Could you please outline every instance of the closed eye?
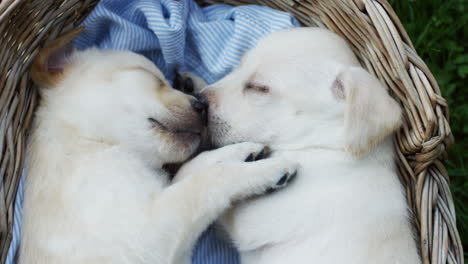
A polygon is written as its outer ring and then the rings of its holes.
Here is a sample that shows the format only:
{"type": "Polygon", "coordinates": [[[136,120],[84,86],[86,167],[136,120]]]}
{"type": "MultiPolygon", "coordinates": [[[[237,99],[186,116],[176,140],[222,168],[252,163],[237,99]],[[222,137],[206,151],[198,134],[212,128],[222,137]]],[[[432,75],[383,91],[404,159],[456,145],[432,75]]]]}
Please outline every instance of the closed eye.
{"type": "Polygon", "coordinates": [[[141,71],[146,73],[150,75],[154,78],[155,78],[158,83],[159,86],[157,87],[163,87],[165,86],[165,82],[160,78],[153,72],[149,70],[144,67],[140,66],[129,66],[131,67],[126,67],[121,69],[121,70],[126,71],[141,71]]]}
{"type": "Polygon", "coordinates": [[[252,82],[247,82],[244,87],[244,91],[253,91],[261,93],[268,93],[270,92],[270,88],[268,86],[264,85],[257,84],[252,82]]]}

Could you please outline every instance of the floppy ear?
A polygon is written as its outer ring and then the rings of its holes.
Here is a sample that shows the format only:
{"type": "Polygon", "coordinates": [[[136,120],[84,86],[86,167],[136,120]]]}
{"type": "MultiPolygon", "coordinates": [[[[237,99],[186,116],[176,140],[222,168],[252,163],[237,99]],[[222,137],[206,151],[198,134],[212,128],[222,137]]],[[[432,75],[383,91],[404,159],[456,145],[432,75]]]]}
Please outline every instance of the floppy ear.
{"type": "Polygon", "coordinates": [[[74,51],[74,47],[72,46],[71,41],[84,30],[84,27],[78,27],[48,44],[46,47],[39,51],[34,60],[31,67],[31,78],[37,85],[43,88],[54,87],[58,83],[62,76],[66,65],[68,64],[71,56],[74,51]]]}
{"type": "Polygon", "coordinates": [[[363,69],[358,67],[351,67],[338,75],[333,87],[333,92],[338,98],[342,98],[346,101],[345,114],[345,150],[355,156],[359,156],[365,154],[397,129],[401,124],[401,119],[402,111],[398,103],[390,96],[385,88],[378,79],[363,69]]]}

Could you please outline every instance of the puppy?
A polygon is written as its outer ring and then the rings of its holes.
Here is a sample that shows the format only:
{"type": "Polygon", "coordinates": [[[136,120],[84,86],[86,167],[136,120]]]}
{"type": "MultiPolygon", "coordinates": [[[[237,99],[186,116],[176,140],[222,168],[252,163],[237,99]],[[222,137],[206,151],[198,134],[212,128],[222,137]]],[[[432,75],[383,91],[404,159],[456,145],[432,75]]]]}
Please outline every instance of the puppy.
{"type": "Polygon", "coordinates": [[[202,154],[186,164],[179,173],[177,183],[169,184],[168,175],[161,169],[164,164],[184,161],[196,151],[200,141],[205,105],[194,98],[172,89],[156,66],[144,57],[130,52],[92,49],[75,52],[66,44],[82,30],[77,29],[55,41],[39,53],[32,66],[31,76],[41,89],[42,101],[37,111],[27,159],[27,174],[24,205],[24,218],[19,263],[75,264],[136,263],[189,263],[192,249],[201,232],[234,201],[261,194],[268,190],[284,187],[293,176],[297,166],[294,162],[281,159],[265,159],[253,162],[244,162],[247,157],[260,157],[265,145],[250,143],[237,144],[202,154]]]}
{"type": "Polygon", "coordinates": [[[377,79],[362,68],[345,41],[329,31],[323,29],[301,28],[273,33],[260,41],[256,47],[245,55],[239,67],[226,77],[203,91],[203,95],[209,103],[209,128],[213,143],[219,146],[245,141],[253,141],[271,146],[276,157],[299,162],[301,167],[297,181],[281,192],[268,196],[242,202],[223,216],[222,223],[241,252],[243,264],[341,263],[374,264],[398,263],[403,264],[420,262],[412,232],[404,191],[399,181],[394,162],[394,149],[392,143],[392,133],[400,126],[402,113],[399,106],[377,79]]]}

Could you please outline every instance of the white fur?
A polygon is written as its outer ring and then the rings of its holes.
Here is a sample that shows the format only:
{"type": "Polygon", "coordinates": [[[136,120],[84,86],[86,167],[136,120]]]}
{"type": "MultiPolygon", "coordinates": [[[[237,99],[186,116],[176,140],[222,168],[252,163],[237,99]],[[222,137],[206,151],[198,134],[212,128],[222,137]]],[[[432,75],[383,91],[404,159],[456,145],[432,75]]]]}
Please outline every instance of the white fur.
{"type": "Polygon", "coordinates": [[[244,202],[229,211],[221,221],[241,252],[243,264],[344,263],[361,264],[420,263],[412,231],[404,192],[396,172],[391,134],[400,124],[401,110],[377,79],[362,69],[346,42],[329,31],[321,29],[301,28],[274,33],[260,41],[256,48],[246,54],[238,68],[224,79],[205,89],[203,93],[209,102],[209,126],[213,142],[219,146],[242,141],[253,141],[272,146],[274,156],[301,163],[297,179],[291,186],[279,193],[244,202]]]}
{"type": "MultiPolygon", "coordinates": [[[[41,88],[42,100],[37,112],[28,154],[23,227],[19,263],[24,264],[145,263],[151,264],[190,263],[191,252],[195,242],[202,232],[234,201],[259,194],[276,185],[286,172],[291,174],[296,167],[295,163],[279,159],[268,159],[256,162],[243,162],[249,154],[261,152],[262,144],[244,143],[201,154],[183,167],[176,183],[170,185],[168,176],[161,168],[164,163],[183,161],[193,154],[200,142],[199,136],[192,133],[174,133],[155,126],[148,118],[155,118],[170,127],[181,130],[200,129],[201,120],[189,102],[195,99],[170,88],[159,70],[146,58],[129,52],[92,49],[72,54],[63,70],[59,83],[41,88]]],[[[36,72],[40,80],[50,80],[48,72],[36,72]]]]}

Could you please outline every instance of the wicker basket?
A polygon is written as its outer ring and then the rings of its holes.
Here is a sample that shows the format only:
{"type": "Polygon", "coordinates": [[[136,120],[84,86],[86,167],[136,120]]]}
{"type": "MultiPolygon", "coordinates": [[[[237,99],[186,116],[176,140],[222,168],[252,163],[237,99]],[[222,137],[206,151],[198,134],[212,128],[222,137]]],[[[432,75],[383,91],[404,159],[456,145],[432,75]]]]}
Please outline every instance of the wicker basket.
{"type": "MultiPolygon", "coordinates": [[[[408,203],[413,210],[414,221],[419,239],[421,256],[424,263],[463,263],[463,251],[457,230],[453,203],[448,184],[448,176],[441,161],[446,157],[446,148],[452,144],[453,140],[448,121],[447,101],[442,97],[436,81],[425,64],[418,56],[406,32],[389,4],[384,0],[246,0],[240,1],[228,0],[224,1],[202,1],[206,3],[222,2],[235,5],[255,3],[290,12],[305,26],[317,26],[330,28],[347,40],[363,65],[387,85],[404,109],[404,125],[397,134],[395,142],[398,152],[398,167],[402,182],[406,189],[408,203]]],[[[25,155],[25,148],[34,110],[38,100],[38,95],[29,78],[28,67],[39,48],[62,33],[78,25],[97,3],[97,0],[3,0],[0,5],[0,120],[0,263],[4,263],[6,255],[12,236],[14,202],[25,155]]]]}

